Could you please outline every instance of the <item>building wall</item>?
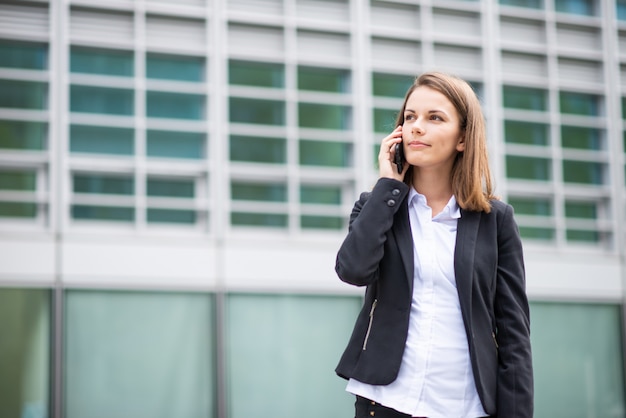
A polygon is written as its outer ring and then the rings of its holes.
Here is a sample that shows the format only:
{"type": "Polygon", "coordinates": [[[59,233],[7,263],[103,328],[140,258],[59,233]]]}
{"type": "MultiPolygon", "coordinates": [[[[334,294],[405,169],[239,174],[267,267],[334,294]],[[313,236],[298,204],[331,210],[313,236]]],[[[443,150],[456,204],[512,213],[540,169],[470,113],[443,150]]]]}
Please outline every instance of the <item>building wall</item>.
{"type": "Polygon", "coordinates": [[[360,308],[361,291],[340,283],[334,272],[334,257],[343,237],[352,203],[376,181],[377,144],[391,129],[405,91],[415,75],[433,69],[455,73],[473,84],[484,106],[496,192],[514,207],[524,242],[536,372],[538,416],[624,416],[623,311],[625,294],[624,70],[626,63],[626,8],[619,2],[596,0],[495,1],[235,0],[118,0],[106,2],[17,0],[0,2],[0,314],[0,334],[11,336],[0,344],[0,367],[9,370],[0,384],[13,389],[0,394],[0,416],[40,417],[155,416],[278,417],[351,414],[352,400],[332,371],[360,308]]]}

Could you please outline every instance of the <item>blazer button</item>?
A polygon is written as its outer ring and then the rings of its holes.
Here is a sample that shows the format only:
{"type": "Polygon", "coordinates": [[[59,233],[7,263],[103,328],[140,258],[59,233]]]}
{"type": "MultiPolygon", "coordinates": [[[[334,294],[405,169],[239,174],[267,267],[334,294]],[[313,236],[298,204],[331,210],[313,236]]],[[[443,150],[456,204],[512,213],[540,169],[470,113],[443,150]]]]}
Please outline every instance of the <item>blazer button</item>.
{"type": "Polygon", "coordinates": [[[387,204],[390,208],[391,207],[395,206],[396,202],[395,200],[391,199],[390,198],[387,202],[387,204]]]}
{"type": "Polygon", "coordinates": [[[398,189],[393,189],[392,192],[391,192],[393,196],[398,196],[400,194],[400,190],[398,189]]]}

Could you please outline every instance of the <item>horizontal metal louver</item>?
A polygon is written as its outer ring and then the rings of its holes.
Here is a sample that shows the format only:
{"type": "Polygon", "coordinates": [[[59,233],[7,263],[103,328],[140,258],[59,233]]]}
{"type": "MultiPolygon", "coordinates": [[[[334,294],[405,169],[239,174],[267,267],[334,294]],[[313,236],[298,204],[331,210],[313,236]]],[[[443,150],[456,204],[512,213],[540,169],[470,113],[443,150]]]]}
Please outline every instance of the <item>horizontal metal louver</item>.
{"type": "Polygon", "coordinates": [[[228,9],[234,11],[241,11],[259,13],[274,15],[282,15],[284,12],[283,0],[229,0],[227,3],[228,9]]]}
{"type": "Polygon", "coordinates": [[[384,28],[394,27],[392,28],[403,29],[416,30],[420,29],[420,10],[418,6],[413,5],[374,1],[371,6],[370,19],[372,26],[384,28]]]}
{"type": "Polygon", "coordinates": [[[123,42],[132,42],[134,38],[134,32],[133,15],[129,13],[105,11],[98,11],[75,8],[70,11],[70,38],[73,40],[79,40],[83,39],[104,41],[123,42]]]}
{"type": "Polygon", "coordinates": [[[442,70],[450,71],[455,73],[459,73],[465,70],[482,70],[482,51],[478,48],[467,47],[448,45],[435,45],[434,53],[435,63],[438,68],[442,70]]]}
{"type": "Polygon", "coordinates": [[[296,12],[298,17],[309,18],[322,19],[326,21],[334,21],[349,22],[351,17],[350,15],[349,4],[348,0],[296,0],[296,12]]]}
{"type": "Polygon", "coordinates": [[[351,57],[350,38],[349,34],[337,34],[304,30],[300,30],[297,35],[298,55],[303,58],[310,57],[314,57],[318,59],[330,58],[334,59],[341,58],[347,58],[351,57]]]}
{"type": "Polygon", "coordinates": [[[500,36],[503,41],[508,41],[529,43],[544,44],[546,43],[546,30],[543,22],[521,20],[510,18],[501,18],[500,25],[500,36]]]}
{"type": "Polygon", "coordinates": [[[601,51],[602,45],[602,38],[600,28],[593,28],[565,25],[557,25],[557,39],[558,47],[562,47],[580,50],[601,51]]]}
{"type": "Polygon", "coordinates": [[[404,65],[420,64],[422,61],[421,44],[417,42],[385,38],[372,38],[372,59],[374,65],[397,62],[400,56],[404,65]]]}
{"type": "Polygon", "coordinates": [[[481,34],[481,23],[480,14],[476,13],[467,13],[435,9],[433,13],[433,28],[436,33],[479,37],[481,34]]]}
{"type": "Polygon", "coordinates": [[[241,52],[250,53],[258,55],[262,55],[268,53],[280,54],[284,53],[284,37],[282,28],[253,25],[234,24],[230,24],[228,30],[228,43],[229,51],[234,52],[241,52]]]}
{"type": "Polygon", "coordinates": [[[148,15],[146,25],[146,42],[149,47],[153,47],[180,48],[189,51],[203,51],[207,43],[206,28],[205,20],[196,19],[174,18],[148,15]]]}
{"type": "Polygon", "coordinates": [[[8,34],[13,36],[17,35],[36,36],[47,36],[49,31],[49,17],[48,5],[19,5],[12,3],[0,3],[0,33],[8,34]]]}
{"type": "Polygon", "coordinates": [[[558,62],[558,71],[559,79],[565,81],[598,83],[603,81],[603,70],[602,63],[600,62],[581,60],[560,58],[558,62]]]}
{"type": "Polygon", "coordinates": [[[502,52],[502,74],[505,79],[512,77],[516,79],[520,75],[525,75],[531,77],[548,77],[548,67],[546,56],[541,55],[507,52],[502,52]]]}

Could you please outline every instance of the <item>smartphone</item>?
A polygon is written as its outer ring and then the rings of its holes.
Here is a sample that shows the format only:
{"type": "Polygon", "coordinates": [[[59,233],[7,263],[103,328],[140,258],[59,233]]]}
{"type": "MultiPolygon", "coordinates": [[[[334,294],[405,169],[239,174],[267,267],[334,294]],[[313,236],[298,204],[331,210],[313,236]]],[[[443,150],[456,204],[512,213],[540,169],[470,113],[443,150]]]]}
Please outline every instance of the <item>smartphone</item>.
{"type": "Polygon", "coordinates": [[[401,174],[403,170],[403,164],[405,160],[404,155],[403,143],[402,142],[395,144],[394,161],[396,165],[398,173],[401,174]]]}

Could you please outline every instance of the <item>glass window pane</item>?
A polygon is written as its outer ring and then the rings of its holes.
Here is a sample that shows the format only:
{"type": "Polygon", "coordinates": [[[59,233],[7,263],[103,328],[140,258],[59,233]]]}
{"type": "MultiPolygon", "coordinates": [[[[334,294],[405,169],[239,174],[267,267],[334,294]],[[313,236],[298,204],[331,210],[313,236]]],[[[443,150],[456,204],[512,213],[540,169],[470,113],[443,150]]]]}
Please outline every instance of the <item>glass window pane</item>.
{"type": "Polygon", "coordinates": [[[167,79],[171,80],[199,82],[204,81],[205,77],[205,59],[202,57],[196,57],[173,55],[154,54],[149,53],[146,58],[146,77],[153,79],[167,79]]]}
{"type": "Polygon", "coordinates": [[[597,204],[593,202],[587,202],[565,201],[565,214],[567,218],[572,218],[597,219],[597,204]]]}
{"type": "Polygon", "coordinates": [[[134,178],[130,177],[114,176],[91,174],[74,174],[73,179],[73,191],[77,193],[90,193],[105,194],[130,195],[134,194],[134,178]]]}
{"type": "Polygon", "coordinates": [[[147,155],[151,157],[179,158],[192,159],[200,159],[205,157],[205,134],[193,132],[179,132],[169,131],[147,130],[147,155]]]}
{"type": "Polygon", "coordinates": [[[147,213],[147,221],[151,223],[162,223],[185,224],[196,224],[196,213],[194,210],[172,209],[148,208],[147,213]]]}
{"type": "Polygon", "coordinates": [[[519,225],[520,236],[524,239],[554,240],[555,232],[554,228],[534,227],[520,226],[519,225]]]}
{"type": "Polygon", "coordinates": [[[504,107],[539,111],[545,111],[548,107],[548,100],[547,91],[542,89],[507,86],[503,86],[503,101],[504,107]]]}
{"type": "Polygon", "coordinates": [[[287,215],[283,214],[259,213],[235,212],[231,212],[231,224],[237,226],[249,226],[272,227],[278,227],[282,228],[287,227],[288,221],[287,215]]]}
{"type": "Polygon", "coordinates": [[[147,182],[147,195],[150,196],[171,197],[184,198],[193,198],[195,195],[195,184],[193,180],[179,179],[163,179],[149,178],[147,182]]]}
{"type": "Polygon", "coordinates": [[[77,85],[70,86],[70,110],[73,112],[96,113],[119,115],[134,115],[134,90],[114,88],[77,85]]]}
{"type": "Polygon", "coordinates": [[[285,102],[283,101],[231,97],[229,101],[229,113],[231,122],[242,123],[285,126],[285,102]]]}
{"type": "Polygon", "coordinates": [[[592,243],[596,243],[600,242],[600,235],[598,231],[592,230],[586,230],[566,229],[566,238],[568,241],[572,241],[592,243]]]}
{"type": "Polygon", "coordinates": [[[134,72],[134,59],[132,51],[101,49],[78,47],[72,47],[70,55],[70,70],[74,73],[80,73],[99,74],[115,76],[133,76],[134,72]]]}
{"type": "Polygon", "coordinates": [[[626,20],[626,1],[624,0],[617,0],[616,3],[616,13],[618,20],[622,21],[626,20]]]}
{"type": "Polygon", "coordinates": [[[298,110],[299,126],[307,128],[346,130],[351,129],[351,110],[350,106],[322,104],[316,103],[299,103],[298,110]]]}
{"type": "Polygon", "coordinates": [[[373,95],[376,96],[391,97],[404,98],[407,91],[413,83],[414,79],[413,77],[393,74],[373,73],[372,76],[372,85],[373,95]]]}
{"type": "Polygon", "coordinates": [[[9,170],[4,168],[0,170],[0,190],[21,191],[36,191],[36,172],[33,170],[9,170]]]}
{"type": "Polygon", "coordinates": [[[346,93],[350,91],[350,72],[346,70],[322,68],[299,66],[298,69],[298,89],[303,90],[322,91],[329,92],[346,93]]]}
{"type": "Polygon", "coordinates": [[[353,321],[360,308],[360,298],[342,297],[231,294],[227,300],[227,345],[229,349],[227,360],[228,407],[231,418],[268,417],[277,418],[316,418],[320,416],[335,417],[354,415],[354,398],[345,392],[345,382],[328,371],[338,360],[353,326],[353,321]]]}
{"type": "Polygon", "coordinates": [[[310,215],[302,215],[300,218],[301,223],[301,227],[305,229],[327,229],[338,230],[343,229],[343,223],[344,219],[342,217],[332,216],[310,215]]]}
{"type": "Polygon", "coordinates": [[[278,164],[286,162],[286,140],[283,138],[277,138],[255,137],[232,135],[230,138],[230,159],[233,161],[242,161],[262,163],[273,163],[278,164]]]}
{"type": "Polygon", "coordinates": [[[278,64],[264,63],[256,62],[231,60],[229,63],[229,83],[232,85],[242,85],[263,87],[284,88],[284,64],[278,64]]]}
{"type": "Polygon", "coordinates": [[[510,197],[508,201],[514,208],[516,214],[524,215],[545,216],[550,216],[553,214],[552,205],[552,201],[548,199],[520,197],[510,197]]]}
{"type": "Polygon", "coordinates": [[[352,165],[352,145],[347,143],[325,141],[301,140],[299,144],[299,161],[301,165],[327,166],[334,167],[348,167],[352,165]]]}
{"type": "Polygon", "coordinates": [[[547,124],[539,123],[533,123],[507,120],[504,122],[505,134],[505,141],[508,143],[512,143],[544,146],[549,145],[549,127],[547,124]]]}
{"type": "Polygon", "coordinates": [[[69,290],[66,294],[65,373],[64,409],[66,418],[95,418],[140,416],[154,418],[192,418],[213,416],[215,407],[214,361],[213,300],[209,294],[193,293],[69,290]]]}
{"type": "Polygon", "coordinates": [[[39,70],[45,70],[48,66],[48,56],[47,45],[40,44],[0,40],[0,67],[11,68],[17,68],[39,70]]]}
{"type": "Polygon", "coordinates": [[[51,304],[50,290],[44,289],[24,289],[0,288],[0,334],[2,338],[0,345],[0,371],[0,417],[47,417],[49,409],[50,378],[51,304]]]}
{"type": "Polygon", "coordinates": [[[393,131],[395,128],[396,117],[398,113],[398,110],[394,110],[386,109],[375,108],[373,111],[373,126],[374,132],[387,134],[393,131]]]}
{"type": "Polygon", "coordinates": [[[564,160],[562,165],[563,169],[563,180],[566,182],[576,183],[593,184],[599,185],[604,184],[603,165],[600,163],[584,161],[580,161],[564,160]]]}
{"type": "Polygon", "coordinates": [[[231,198],[234,200],[248,200],[257,201],[280,202],[287,202],[287,188],[285,184],[281,183],[266,184],[262,183],[242,182],[231,182],[231,198]]]}
{"type": "Polygon", "coordinates": [[[149,91],[146,94],[147,117],[199,120],[205,120],[205,96],[198,94],[189,94],[149,91]]]}
{"type": "Polygon", "coordinates": [[[598,417],[623,416],[625,411],[623,366],[621,310],[619,305],[605,304],[531,302],[531,336],[533,351],[533,367],[535,374],[535,417],[567,417],[592,415],[598,417]]]}
{"type": "Polygon", "coordinates": [[[499,0],[499,3],[503,5],[510,5],[514,6],[531,8],[538,9],[543,9],[543,1],[541,0],[499,0]]]}
{"type": "Polygon", "coordinates": [[[341,187],[337,186],[311,185],[304,184],[300,186],[300,199],[301,203],[321,204],[340,205],[342,192],[341,187]]]}
{"type": "Polygon", "coordinates": [[[47,133],[48,127],[47,123],[37,122],[18,121],[6,120],[0,120],[0,148],[16,150],[43,150],[47,148],[47,133]]]}
{"type": "Polygon", "coordinates": [[[561,136],[562,146],[566,148],[597,150],[603,149],[602,132],[600,129],[584,127],[570,126],[561,126],[561,136]]]}
{"type": "Polygon", "coordinates": [[[47,109],[48,91],[48,83],[31,81],[11,80],[2,79],[0,82],[0,107],[24,109],[31,109],[40,110],[47,109]]]}
{"type": "Polygon", "coordinates": [[[108,206],[88,205],[76,204],[71,206],[71,214],[73,219],[86,220],[120,221],[125,222],[132,222],[135,218],[135,209],[131,207],[118,207],[108,206]]]}
{"type": "Polygon", "coordinates": [[[556,11],[566,13],[581,15],[592,16],[596,14],[593,0],[555,0],[555,7],[556,11]]]}
{"type": "Polygon", "coordinates": [[[550,179],[550,159],[530,157],[506,155],[506,169],[507,177],[511,178],[533,180],[541,180],[545,181],[550,179]]]}
{"type": "Polygon", "coordinates": [[[119,155],[134,155],[134,130],[127,128],[81,125],[70,125],[70,148],[71,152],[104,154],[119,155]]]}
{"type": "Polygon", "coordinates": [[[18,202],[4,201],[0,203],[0,217],[21,218],[35,218],[37,215],[37,204],[29,202],[18,202]]]}
{"type": "Polygon", "coordinates": [[[600,116],[600,97],[592,94],[569,92],[560,92],[560,109],[561,113],[594,116],[600,116]]]}

